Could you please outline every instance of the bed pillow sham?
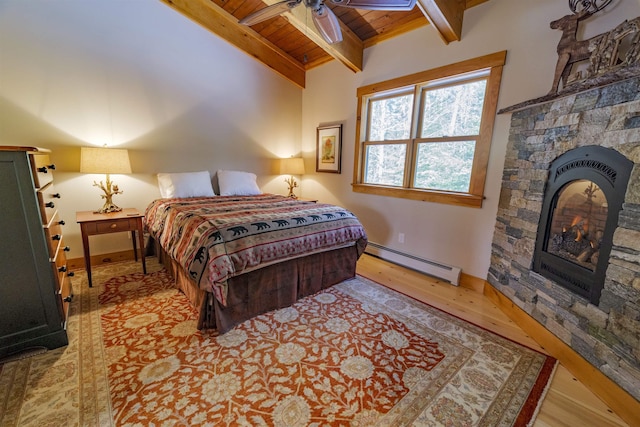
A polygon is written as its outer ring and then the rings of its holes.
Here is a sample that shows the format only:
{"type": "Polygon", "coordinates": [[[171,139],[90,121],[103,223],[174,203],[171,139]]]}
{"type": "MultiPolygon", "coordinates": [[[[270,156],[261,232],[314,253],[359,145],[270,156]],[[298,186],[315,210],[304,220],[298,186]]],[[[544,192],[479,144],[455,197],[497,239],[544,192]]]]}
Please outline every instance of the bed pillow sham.
{"type": "Polygon", "coordinates": [[[259,195],[263,193],[258,186],[256,180],[256,175],[252,173],[239,171],[218,170],[217,173],[219,187],[221,196],[240,196],[259,195]]]}
{"type": "Polygon", "coordinates": [[[179,198],[202,197],[210,197],[215,196],[211,181],[211,177],[209,171],[200,171],[198,172],[172,173],[158,173],[157,176],[160,193],[162,198],[179,198]]]}

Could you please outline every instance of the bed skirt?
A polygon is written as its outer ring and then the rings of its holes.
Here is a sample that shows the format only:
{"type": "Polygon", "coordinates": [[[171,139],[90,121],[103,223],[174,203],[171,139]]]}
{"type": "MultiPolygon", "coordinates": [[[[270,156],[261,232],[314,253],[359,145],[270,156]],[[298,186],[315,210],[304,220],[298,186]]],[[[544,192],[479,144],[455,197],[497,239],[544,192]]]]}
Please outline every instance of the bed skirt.
{"type": "Polygon", "coordinates": [[[357,261],[364,251],[367,241],[361,239],[355,245],[303,257],[264,267],[229,279],[227,301],[227,306],[222,306],[212,294],[203,290],[186,274],[182,268],[156,244],[156,249],[159,259],[175,279],[176,285],[188,298],[191,303],[199,312],[197,329],[217,329],[220,333],[224,333],[243,321],[266,312],[289,306],[299,299],[313,294],[355,276],[357,261]]]}

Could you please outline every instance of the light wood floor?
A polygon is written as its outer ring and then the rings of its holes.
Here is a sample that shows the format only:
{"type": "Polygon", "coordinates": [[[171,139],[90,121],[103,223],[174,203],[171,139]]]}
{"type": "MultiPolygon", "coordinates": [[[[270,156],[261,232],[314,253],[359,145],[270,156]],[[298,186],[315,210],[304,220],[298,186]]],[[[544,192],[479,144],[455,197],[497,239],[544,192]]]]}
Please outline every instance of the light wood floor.
{"type": "MultiPolygon", "coordinates": [[[[502,311],[480,292],[462,287],[457,287],[445,282],[365,254],[358,262],[357,273],[363,276],[471,322],[536,350],[544,352],[542,348],[518,326],[505,315],[502,311]]],[[[563,366],[559,365],[533,427],[586,427],[629,426],[615,414],[596,396],[581,383],[563,366]]]]}

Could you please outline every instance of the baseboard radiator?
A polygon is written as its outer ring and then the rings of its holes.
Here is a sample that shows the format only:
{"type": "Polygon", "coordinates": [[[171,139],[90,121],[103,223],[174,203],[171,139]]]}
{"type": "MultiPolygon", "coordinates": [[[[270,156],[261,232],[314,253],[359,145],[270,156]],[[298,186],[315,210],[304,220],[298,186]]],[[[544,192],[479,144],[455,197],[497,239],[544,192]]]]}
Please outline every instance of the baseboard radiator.
{"type": "Polygon", "coordinates": [[[365,252],[369,254],[406,267],[447,281],[458,287],[461,273],[461,268],[447,265],[422,258],[386,247],[373,242],[368,242],[365,252]]]}

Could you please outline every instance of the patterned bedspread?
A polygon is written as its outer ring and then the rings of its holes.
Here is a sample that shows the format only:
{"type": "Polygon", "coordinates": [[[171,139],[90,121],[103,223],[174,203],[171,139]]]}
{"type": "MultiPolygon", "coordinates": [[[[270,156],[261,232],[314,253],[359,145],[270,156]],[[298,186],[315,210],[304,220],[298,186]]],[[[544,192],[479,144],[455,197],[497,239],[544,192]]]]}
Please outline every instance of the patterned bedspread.
{"type": "Polygon", "coordinates": [[[358,219],[350,212],[337,206],[296,200],[272,194],[264,194],[257,196],[219,196],[206,198],[172,199],[157,199],[146,208],[145,227],[167,252],[185,269],[200,288],[213,293],[222,305],[226,306],[227,280],[232,277],[274,263],[353,244],[361,239],[366,240],[366,234],[358,219]]]}

